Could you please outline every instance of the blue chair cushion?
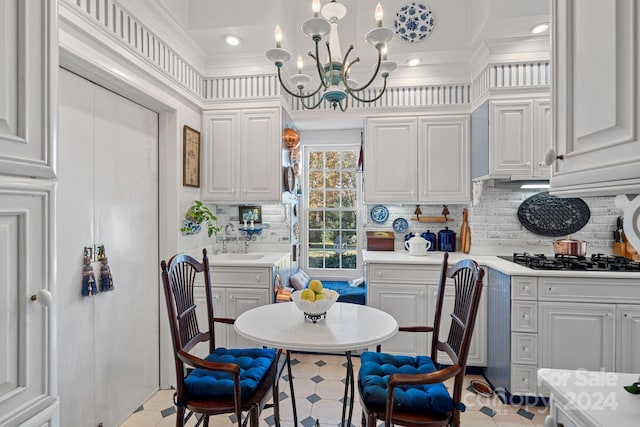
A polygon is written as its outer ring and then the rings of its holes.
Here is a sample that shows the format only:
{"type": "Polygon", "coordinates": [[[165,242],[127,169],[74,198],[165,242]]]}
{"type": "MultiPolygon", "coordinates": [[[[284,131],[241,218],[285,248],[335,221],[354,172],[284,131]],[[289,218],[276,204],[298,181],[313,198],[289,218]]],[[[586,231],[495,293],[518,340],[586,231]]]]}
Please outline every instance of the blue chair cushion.
{"type": "MultiPolygon", "coordinates": [[[[361,397],[368,407],[385,407],[388,390],[387,384],[389,376],[394,373],[411,374],[429,373],[437,370],[431,358],[427,356],[421,356],[413,357],[374,352],[364,352],[361,356],[361,367],[359,373],[359,381],[362,392],[361,397]]],[[[419,412],[428,412],[441,414],[451,412],[454,406],[454,402],[443,383],[412,386],[404,386],[396,388],[394,392],[394,409],[419,412]]],[[[455,404],[459,410],[464,411],[466,407],[461,403],[455,404]]]]}
{"type": "Polygon", "coordinates": [[[339,296],[337,300],[339,302],[344,302],[365,305],[366,294],[366,290],[365,286],[350,286],[348,281],[328,281],[322,280],[323,287],[338,292],[339,296]]]}
{"type": "MultiPolygon", "coordinates": [[[[240,381],[241,395],[243,399],[251,397],[260,384],[276,356],[276,351],[272,349],[253,348],[239,349],[228,349],[221,347],[205,358],[206,361],[237,364],[240,368],[240,381]]],[[[204,369],[194,369],[185,379],[185,389],[186,397],[190,399],[196,398],[201,399],[222,399],[227,398],[232,399],[234,394],[234,388],[232,376],[226,373],[214,372],[204,369]]]]}

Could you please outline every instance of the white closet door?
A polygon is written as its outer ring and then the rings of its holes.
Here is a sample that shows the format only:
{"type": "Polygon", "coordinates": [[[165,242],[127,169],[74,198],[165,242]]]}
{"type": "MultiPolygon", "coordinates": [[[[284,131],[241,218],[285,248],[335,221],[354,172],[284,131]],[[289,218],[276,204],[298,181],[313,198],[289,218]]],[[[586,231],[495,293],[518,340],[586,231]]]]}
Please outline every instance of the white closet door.
{"type": "MultiPolygon", "coordinates": [[[[116,426],[158,388],[159,355],[158,270],[158,127],[157,114],[62,69],[60,75],[59,150],[60,179],[58,186],[58,230],[59,350],[61,425],[95,425],[116,426]],[[116,290],[89,297],[81,297],[81,283],[83,248],[95,244],[104,244],[116,290]]],[[[99,281],[100,263],[93,264],[95,277],[99,281]]]]}

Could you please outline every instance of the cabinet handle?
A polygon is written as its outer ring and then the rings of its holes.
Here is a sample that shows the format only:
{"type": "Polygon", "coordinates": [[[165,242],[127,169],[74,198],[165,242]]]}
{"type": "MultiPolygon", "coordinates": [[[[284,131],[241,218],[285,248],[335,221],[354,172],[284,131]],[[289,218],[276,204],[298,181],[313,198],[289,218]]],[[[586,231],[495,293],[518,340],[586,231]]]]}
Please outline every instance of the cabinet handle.
{"type": "Polygon", "coordinates": [[[550,293],[555,293],[555,288],[553,287],[549,287],[548,289],[550,293]]]}
{"type": "Polygon", "coordinates": [[[525,347],[522,348],[523,352],[528,353],[529,353],[529,348],[525,346],[525,347]]]}
{"type": "Polygon", "coordinates": [[[523,314],[522,317],[524,319],[529,319],[529,315],[527,314],[523,314]]]}
{"type": "Polygon", "coordinates": [[[607,312],[606,315],[606,317],[610,318],[614,317],[613,316],[611,312],[607,312]]]}
{"type": "Polygon", "coordinates": [[[261,277],[260,275],[256,275],[256,280],[258,283],[261,282],[261,277]]]}
{"type": "Polygon", "coordinates": [[[529,286],[523,286],[522,289],[523,292],[529,293],[530,291],[530,290],[529,286]]]}
{"type": "Polygon", "coordinates": [[[525,167],[529,168],[531,165],[531,163],[529,162],[525,162],[525,167]]]}

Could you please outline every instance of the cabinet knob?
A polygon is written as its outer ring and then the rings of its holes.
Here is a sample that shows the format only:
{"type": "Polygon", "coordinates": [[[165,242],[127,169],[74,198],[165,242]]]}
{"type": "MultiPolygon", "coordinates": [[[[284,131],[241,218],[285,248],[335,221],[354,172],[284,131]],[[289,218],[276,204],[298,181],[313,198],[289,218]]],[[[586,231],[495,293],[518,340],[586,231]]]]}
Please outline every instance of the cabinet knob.
{"type": "Polygon", "coordinates": [[[558,153],[552,148],[545,153],[544,160],[544,166],[548,166],[552,165],[554,161],[559,160],[564,160],[564,155],[560,154],[561,155],[556,154],[558,153]]]}
{"type": "Polygon", "coordinates": [[[522,348],[522,351],[526,353],[529,353],[529,348],[525,346],[525,347],[522,348]]]}
{"type": "Polygon", "coordinates": [[[41,289],[35,294],[31,295],[30,300],[33,301],[37,301],[44,307],[48,307],[51,305],[52,301],[52,295],[49,291],[45,289],[41,289]]]}

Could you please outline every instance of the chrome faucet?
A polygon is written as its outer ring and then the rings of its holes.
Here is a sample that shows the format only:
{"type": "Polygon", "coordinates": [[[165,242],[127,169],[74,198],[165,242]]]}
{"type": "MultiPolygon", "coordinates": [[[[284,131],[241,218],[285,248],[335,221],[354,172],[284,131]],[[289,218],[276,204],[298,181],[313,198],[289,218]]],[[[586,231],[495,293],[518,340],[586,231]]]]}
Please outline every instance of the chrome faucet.
{"type": "Polygon", "coordinates": [[[233,223],[227,223],[224,228],[224,233],[222,237],[222,253],[227,253],[228,251],[227,246],[228,234],[229,234],[235,231],[235,227],[233,223]]]}

